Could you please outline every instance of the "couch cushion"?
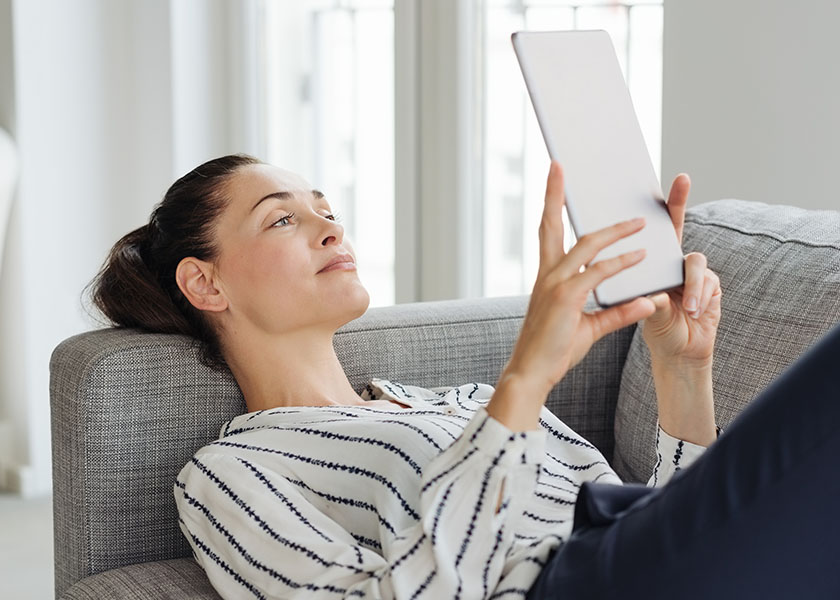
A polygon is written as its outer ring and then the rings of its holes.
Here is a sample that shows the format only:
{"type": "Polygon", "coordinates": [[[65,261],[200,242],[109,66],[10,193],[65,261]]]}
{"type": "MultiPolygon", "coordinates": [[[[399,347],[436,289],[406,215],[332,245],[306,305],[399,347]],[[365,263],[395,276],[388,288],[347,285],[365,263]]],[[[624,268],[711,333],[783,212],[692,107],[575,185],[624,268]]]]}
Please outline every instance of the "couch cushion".
{"type": "MultiPolygon", "coordinates": [[[[723,200],[697,206],[688,211],[683,244],[685,252],[699,251],[707,256],[710,268],[719,275],[723,291],[722,317],[716,344],[713,374],[717,422],[724,427],[764,388],[818,338],[840,320],[840,211],[815,211],[735,200],[723,200]]],[[[616,412],[614,466],[624,480],[645,481],[649,477],[654,459],[654,441],[657,416],[649,353],[638,329],[625,364],[616,412]]]]}

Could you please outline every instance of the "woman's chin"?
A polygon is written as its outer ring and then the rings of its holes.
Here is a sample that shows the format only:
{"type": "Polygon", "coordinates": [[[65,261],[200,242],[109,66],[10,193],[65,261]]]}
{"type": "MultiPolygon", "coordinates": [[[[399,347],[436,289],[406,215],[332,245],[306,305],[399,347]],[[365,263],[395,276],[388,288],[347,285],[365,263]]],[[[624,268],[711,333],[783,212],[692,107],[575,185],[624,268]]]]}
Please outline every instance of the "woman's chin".
{"type": "Polygon", "coordinates": [[[352,294],[348,294],[347,299],[348,310],[350,310],[353,314],[350,320],[356,319],[364,314],[368,309],[370,302],[370,295],[364,286],[360,282],[355,287],[352,294]]]}
{"type": "Polygon", "coordinates": [[[340,290],[331,290],[329,297],[324,297],[320,300],[323,307],[321,314],[333,314],[339,327],[362,316],[368,309],[370,302],[370,295],[360,281],[356,280],[351,285],[342,285],[340,290]]]}

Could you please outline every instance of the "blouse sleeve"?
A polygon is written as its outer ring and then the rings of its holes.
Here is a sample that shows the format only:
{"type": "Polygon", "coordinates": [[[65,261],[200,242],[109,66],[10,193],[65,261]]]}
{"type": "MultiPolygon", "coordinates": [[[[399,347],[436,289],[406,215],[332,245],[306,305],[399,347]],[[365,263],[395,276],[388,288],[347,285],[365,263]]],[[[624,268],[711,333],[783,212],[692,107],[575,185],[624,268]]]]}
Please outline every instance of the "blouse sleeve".
{"type": "Polygon", "coordinates": [[[423,473],[418,522],[384,541],[381,554],[362,545],[333,519],[310,504],[297,488],[283,477],[235,456],[199,453],[180,473],[174,490],[183,532],[214,587],[225,598],[371,598],[394,599],[425,598],[487,598],[499,581],[508,548],[512,545],[514,527],[535,487],[544,453],[545,431],[514,433],[480,409],[456,441],[428,464],[423,473]],[[254,469],[270,486],[253,486],[254,469]]]}
{"type": "Polygon", "coordinates": [[[673,477],[675,473],[691,465],[702,455],[706,447],[672,437],[658,425],[656,441],[656,453],[657,459],[651,476],[647,484],[650,487],[662,487],[673,477]]]}

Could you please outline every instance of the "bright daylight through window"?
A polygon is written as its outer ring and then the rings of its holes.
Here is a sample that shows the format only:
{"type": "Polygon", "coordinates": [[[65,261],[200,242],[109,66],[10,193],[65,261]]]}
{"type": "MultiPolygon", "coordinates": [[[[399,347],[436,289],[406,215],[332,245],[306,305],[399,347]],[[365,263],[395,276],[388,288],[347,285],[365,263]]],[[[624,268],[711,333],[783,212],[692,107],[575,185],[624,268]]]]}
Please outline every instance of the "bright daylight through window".
{"type": "MultiPolygon", "coordinates": [[[[264,0],[264,59],[268,161],[303,174],[321,188],[341,217],[359,258],[359,274],[371,294],[372,306],[394,303],[395,198],[394,193],[395,112],[394,99],[394,47],[406,41],[394,38],[394,0],[264,0]]],[[[481,181],[483,215],[475,221],[483,224],[483,296],[493,296],[529,293],[536,274],[538,255],[537,226],[541,210],[548,159],[509,40],[513,30],[606,29],[612,36],[657,174],[660,168],[663,9],[661,0],[627,0],[620,2],[588,0],[476,0],[482,43],[472,50],[483,69],[474,93],[474,110],[483,116],[477,148],[481,173],[463,174],[481,181]]]]}
{"type": "Polygon", "coordinates": [[[372,306],[394,304],[394,68],[393,1],[377,1],[307,1],[265,0],[266,106],[268,161],[301,174],[322,190],[343,224],[357,255],[359,276],[370,293],[372,306]]]}

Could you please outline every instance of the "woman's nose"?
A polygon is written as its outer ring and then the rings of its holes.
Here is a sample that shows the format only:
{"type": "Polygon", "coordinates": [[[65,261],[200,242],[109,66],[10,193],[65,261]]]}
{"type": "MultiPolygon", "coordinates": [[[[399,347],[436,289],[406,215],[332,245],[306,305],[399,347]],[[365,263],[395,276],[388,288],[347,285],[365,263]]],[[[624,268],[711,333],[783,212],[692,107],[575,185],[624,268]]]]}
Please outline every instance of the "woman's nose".
{"type": "Polygon", "coordinates": [[[325,246],[333,244],[339,244],[342,242],[344,229],[342,225],[333,220],[325,219],[328,223],[325,234],[321,241],[321,245],[325,246]]]}

